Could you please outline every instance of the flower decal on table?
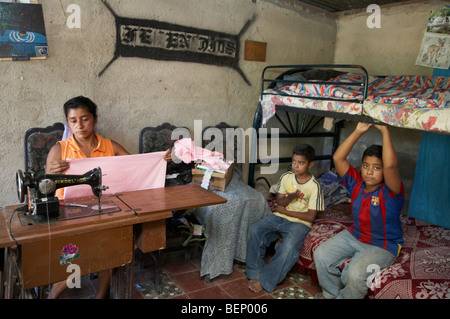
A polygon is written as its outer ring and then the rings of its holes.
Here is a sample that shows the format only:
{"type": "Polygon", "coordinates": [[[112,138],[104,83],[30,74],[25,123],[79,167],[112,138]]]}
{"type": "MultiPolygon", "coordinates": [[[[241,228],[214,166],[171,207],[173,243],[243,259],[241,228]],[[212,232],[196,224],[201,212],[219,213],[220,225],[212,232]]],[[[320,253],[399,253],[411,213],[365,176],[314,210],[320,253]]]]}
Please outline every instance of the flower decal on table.
{"type": "Polygon", "coordinates": [[[59,257],[61,266],[62,265],[71,264],[72,261],[76,259],[80,256],[79,252],[79,248],[75,245],[73,244],[69,244],[63,248],[59,257]]]}

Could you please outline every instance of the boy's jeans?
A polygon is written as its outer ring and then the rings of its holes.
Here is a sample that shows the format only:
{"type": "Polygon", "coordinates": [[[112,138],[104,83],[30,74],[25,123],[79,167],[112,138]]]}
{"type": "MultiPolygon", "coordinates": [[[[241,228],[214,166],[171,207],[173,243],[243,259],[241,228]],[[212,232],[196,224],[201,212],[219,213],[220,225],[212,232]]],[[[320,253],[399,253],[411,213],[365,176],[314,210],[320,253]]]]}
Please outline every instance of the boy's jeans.
{"type": "Polygon", "coordinates": [[[320,245],[314,252],[314,260],[316,267],[319,284],[322,288],[324,297],[332,299],[361,299],[365,297],[368,291],[368,287],[367,278],[372,275],[375,269],[384,269],[393,263],[396,258],[393,254],[386,250],[379,247],[359,242],[348,230],[344,230],[320,245]],[[341,271],[340,266],[351,256],[351,262],[341,271]]]}
{"type": "Polygon", "coordinates": [[[310,229],[309,227],[301,223],[291,222],[284,218],[272,214],[252,225],[249,230],[248,237],[246,267],[246,271],[248,279],[258,279],[262,286],[266,291],[271,292],[275,289],[276,285],[282,281],[298,259],[302,247],[305,239],[310,229]],[[270,263],[266,266],[264,258],[267,247],[273,242],[277,240],[281,235],[283,241],[276,245],[276,254],[271,258],[270,263]]]}

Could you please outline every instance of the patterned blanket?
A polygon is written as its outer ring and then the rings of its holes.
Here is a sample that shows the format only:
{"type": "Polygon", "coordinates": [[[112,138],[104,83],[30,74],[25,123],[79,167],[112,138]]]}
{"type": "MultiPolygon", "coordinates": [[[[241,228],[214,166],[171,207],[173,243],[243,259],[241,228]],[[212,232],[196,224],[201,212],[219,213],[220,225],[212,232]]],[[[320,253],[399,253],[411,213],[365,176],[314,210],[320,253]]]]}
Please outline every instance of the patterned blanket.
{"type": "Polygon", "coordinates": [[[247,240],[248,228],[254,223],[272,213],[267,202],[262,194],[242,181],[242,176],[240,170],[235,168],[233,176],[225,191],[226,192],[214,191],[214,192],[227,199],[227,203],[219,205],[196,208],[193,213],[198,220],[205,228],[206,243],[203,249],[201,261],[201,276],[209,275],[210,280],[220,275],[227,275],[233,272],[234,259],[245,263],[246,258],[247,240]]]}
{"type": "MultiPolygon", "coordinates": [[[[276,105],[281,105],[350,114],[364,114],[384,123],[395,126],[429,131],[450,132],[450,77],[440,76],[419,76],[403,75],[405,76],[369,77],[368,95],[364,103],[352,101],[337,101],[332,99],[344,99],[349,100],[358,99],[362,101],[363,97],[362,87],[330,84],[295,83],[277,90],[271,89],[265,91],[260,100],[263,111],[263,126],[274,115],[276,105]],[[324,98],[318,100],[313,98],[324,98]],[[323,100],[327,98],[332,100],[323,100]]],[[[363,82],[363,76],[347,73],[330,80],[331,81],[343,83],[348,82],[363,82]]]]}
{"type": "MultiPolygon", "coordinates": [[[[401,104],[408,107],[417,108],[447,107],[450,106],[450,77],[438,76],[417,76],[406,75],[402,76],[374,77],[369,77],[368,95],[367,99],[380,103],[401,104]]],[[[287,94],[294,95],[300,95],[306,97],[328,97],[350,99],[354,98],[363,99],[363,93],[361,87],[353,86],[330,84],[297,83],[281,88],[281,91],[287,94]]],[[[330,82],[352,83],[362,83],[364,79],[364,75],[358,75],[347,73],[330,80],[330,82]]]]}

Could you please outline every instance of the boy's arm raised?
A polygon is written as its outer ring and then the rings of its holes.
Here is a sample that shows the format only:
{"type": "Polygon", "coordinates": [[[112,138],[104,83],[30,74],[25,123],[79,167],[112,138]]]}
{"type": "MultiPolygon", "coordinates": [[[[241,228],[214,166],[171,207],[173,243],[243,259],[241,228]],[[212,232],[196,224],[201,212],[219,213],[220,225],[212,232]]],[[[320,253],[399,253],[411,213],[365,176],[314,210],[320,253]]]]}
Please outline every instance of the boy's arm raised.
{"type": "Polygon", "coordinates": [[[398,166],[398,162],[395,150],[391,139],[390,132],[387,126],[383,125],[375,125],[375,127],[381,131],[382,135],[383,151],[382,155],[383,167],[383,172],[385,184],[396,194],[400,193],[401,189],[401,180],[399,171],[398,166]]]}
{"type": "Polygon", "coordinates": [[[355,129],[344,141],[337,149],[334,154],[333,157],[334,164],[336,168],[338,175],[342,178],[346,173],[350,165],[346,158],[350,152],[356,142],[363,134],[369,130],[372,125],[367,123],[360,122],[355,129]]]}

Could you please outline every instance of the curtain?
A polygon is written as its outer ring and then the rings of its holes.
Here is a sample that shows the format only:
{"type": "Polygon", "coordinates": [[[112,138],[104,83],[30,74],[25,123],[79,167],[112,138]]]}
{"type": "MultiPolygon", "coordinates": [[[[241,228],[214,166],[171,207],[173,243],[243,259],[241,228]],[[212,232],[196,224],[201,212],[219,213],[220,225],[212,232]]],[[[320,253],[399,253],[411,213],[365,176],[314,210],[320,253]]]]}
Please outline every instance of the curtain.
{"type": "MultiPolygon", "coordinates": [[[[423,132],[416,167],[414,180],[409,205],[408,215],[415,218],[440,226],[450,229],[450,162],[450,135],[427,132],[423,132]]],[[[435,69],[433,76],[450,76],[450,70],[435,69]]]]}

